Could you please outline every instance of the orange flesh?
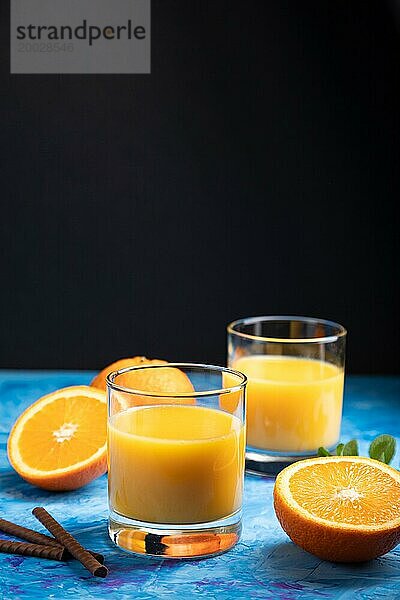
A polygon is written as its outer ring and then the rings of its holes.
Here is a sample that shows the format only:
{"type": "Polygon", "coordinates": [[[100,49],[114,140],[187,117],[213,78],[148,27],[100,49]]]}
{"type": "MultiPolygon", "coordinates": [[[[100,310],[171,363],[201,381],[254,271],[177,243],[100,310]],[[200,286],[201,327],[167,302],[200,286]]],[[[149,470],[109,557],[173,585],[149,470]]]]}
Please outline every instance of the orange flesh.
{"type": "Polygon", "coordinates": [[[33,415],[26,423],[19,439],[19,448],[22,460],[32,468],[47,471],[64,468],[89,458],[103,445],[106,438],[107,422],[107,405],[94,398],[80,396],[72,398],[58,398],[33,415]]]}
{"type": "Polygon", "coordinates": [[[358,525],[378,525],[399,518],[400,512],[400,484],[390,475],[371,465],[340,461],[319,465],[317,470],[314,465],[300,469],[291,476],[289,485],[292,496],[297,503],[311,515],[334,522],[358,525]]]}

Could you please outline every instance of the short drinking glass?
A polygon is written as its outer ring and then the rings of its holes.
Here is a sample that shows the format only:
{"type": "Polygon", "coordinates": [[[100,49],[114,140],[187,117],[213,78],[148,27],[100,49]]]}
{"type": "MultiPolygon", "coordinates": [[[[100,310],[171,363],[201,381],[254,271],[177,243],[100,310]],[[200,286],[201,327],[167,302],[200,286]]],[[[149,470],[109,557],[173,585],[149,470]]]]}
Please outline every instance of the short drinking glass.
{"type": "Polygon", "coordinates": [[[246,468],[250,471],[273,475],[292,462],[308,455],[314,455],[320,446],[331,448],[338,442],[341,426],[344,372],[346,330],[340,324],[316,318],[288,316],[265,316],[238,320],[228,325],[228,365],[247,375],[248,379],[246,468]]]}
{"type": "Polygon", "coordinates": [[[223,552],[234,546],[240,536],[245,450],[245,398],[246,378],[243,374],[224,367],[191,364],[171,363],[145,365],[123,369],[110,374],[107,379],[109,416],[108,421],[108,461],[109,533],[112,540],[121,548],[138,554],[176,558],[183,558],[213,555],[223,552]]]}

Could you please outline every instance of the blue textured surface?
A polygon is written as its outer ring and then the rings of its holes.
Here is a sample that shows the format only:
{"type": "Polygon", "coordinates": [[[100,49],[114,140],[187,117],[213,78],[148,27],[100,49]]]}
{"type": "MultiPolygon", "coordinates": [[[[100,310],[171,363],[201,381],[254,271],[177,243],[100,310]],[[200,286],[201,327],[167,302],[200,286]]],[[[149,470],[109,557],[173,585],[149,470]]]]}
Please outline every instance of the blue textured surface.
{"type": "MultiPolygon", "coordinates": [[[[111,575],[105,580],[93,579],[77,562],[63,563],[0,554],[0,596],[2,600],[66,598],[83,599],[113,598],[146,600],[179,598],[186,600],[193,598],[227,600],[247,598],[288,600],[399,598],[400,594],[400,546],[384,557],[363,565],[345,566],[324,562],[302,551],[291,543],[278,524],[272,506],[272,481],[246,475],[244,509],[244,532],[240,543],[231,551],[219,557],[198,561],[176,562],[137,558],[117,550],[109,540],[106,531],[106,476],[77,491],[57,494],[44,492],[22,481],[9,466],[6,456],[6,438],[12,424],[21,411],[40,396],[60,387],[89,382],[93,374],[74,372],[0,372],[0,514],[10,520],[43,531],[30,512],[34,505],[43,505],[86,546],[105,554],[111,575]]],[[[400,378],[347,377],[342,438],[347,440],[354,436],[362,440],[361,451],[365,454],[368,443],[375,435],[385,432],[400,436],[400,378]]],[[[392,462],[395,467],[399,467],[399,453],[392,462]]]]}

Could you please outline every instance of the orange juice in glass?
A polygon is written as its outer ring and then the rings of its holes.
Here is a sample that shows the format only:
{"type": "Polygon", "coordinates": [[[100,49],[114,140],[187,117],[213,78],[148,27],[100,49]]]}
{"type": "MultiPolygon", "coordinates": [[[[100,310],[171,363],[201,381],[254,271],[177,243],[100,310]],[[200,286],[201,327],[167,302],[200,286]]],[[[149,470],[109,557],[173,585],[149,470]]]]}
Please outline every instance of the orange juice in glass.
{"type": "Polygon", "coordinates": [[[110,375],[108,379],[109,411],[108,439],[109,455],[109,530],[111,538],[119,547],[140,554],[158,555],[177,558],[213,555],[229,549],[236,543],[240,536],[245,444],[245,395],[246,377],[226,368],[201,365],[171,364],[141,366],[121,370],[110,375]],[[221,406],[221,398],[232,396],[236,402],[235,411],[225,411],[221,406]],[[186,376],[187,384],[182,388],[182,374],[186,376]],[[180,387],[170,386],[180,380],[180,387]],[[225,384],[229,373],[229,387],[225,384]]]}
{"type": "Polygon", "coordinates": [[[274,474],[293,460],[315,453],[320,446],[331,448],[337,443],[340,433],[344,379],[344,364],[346,331],[342,326],[329,321],[304,317],[256,317],[236,321],[228,326],[228,364],[248,376],[247,425],[247,456],[249,469],[268,474],[274,474]]]}

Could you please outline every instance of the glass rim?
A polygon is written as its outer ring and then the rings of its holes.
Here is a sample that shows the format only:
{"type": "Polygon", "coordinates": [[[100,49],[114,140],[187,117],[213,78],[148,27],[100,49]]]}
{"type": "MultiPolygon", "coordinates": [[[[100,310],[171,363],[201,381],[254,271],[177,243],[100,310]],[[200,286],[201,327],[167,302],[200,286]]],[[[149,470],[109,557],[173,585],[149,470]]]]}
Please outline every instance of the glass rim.
{"type": "Polygon", "coordinates": [[[227,325],[227,329],[228,333],[246,339],[257,341],[277,343],[332,343],[347,335],[347,331],[345,327],[336,322],[329,320],[314,317],[278,315],[274,316],[265,316],[247,317],[235,320],[227,325]],[[305,323],[327,325],[337,329],[337,333],[332,335],[303,338],[288,338],[269,336],[262,336],[245,333],[238,331],[234,328],[240,325],[249,325],[261,322],[281,322],[296,321],[305,323]]]}
{"type": "Polygon", "coordinates": [[[220,395],[237,392],[243,389],[247,383],[247,377],[241,372],[231,368],[199,363],[168,363],[166,364],[160,364],[156,365],[152,364],[132,366],[113,371],[106,376],[106,380],[107,388],[112,390],[130,394],[154,398],[193,398],[220,395]],[[178,393],[170,394],[172,393],[153,392],[145,391],[118,385],[114,380],[118,376],[127,372],[145,369],[153,369],[156,368],[171,368],[200,370],[200,369],[214,372],[227,373],[236,376],[240,379],[240,383],[234,386],[223,387],[219,389],[178,393]]]}

